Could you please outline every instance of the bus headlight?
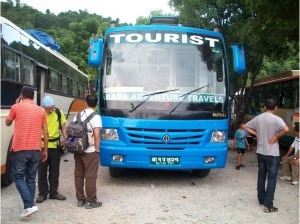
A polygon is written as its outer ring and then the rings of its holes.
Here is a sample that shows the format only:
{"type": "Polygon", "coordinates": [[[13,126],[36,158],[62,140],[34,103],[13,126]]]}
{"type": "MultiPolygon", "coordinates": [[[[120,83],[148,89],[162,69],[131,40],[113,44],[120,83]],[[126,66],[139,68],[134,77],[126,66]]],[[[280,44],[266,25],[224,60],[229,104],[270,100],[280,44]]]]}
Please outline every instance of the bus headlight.
{"type": "Polygon", "coordinates": [[[225,132],[223,131],[213,131],[212,133],[211,140],[209,141],[214,142],[225,142],[225,132]]]}
{"type": "Polygon", "coordinates": [[[105,140],[109,140],[118,141],[119,139],[119,138],[118,134],[117,129],[101,129],[101,139],[105,140]]]}

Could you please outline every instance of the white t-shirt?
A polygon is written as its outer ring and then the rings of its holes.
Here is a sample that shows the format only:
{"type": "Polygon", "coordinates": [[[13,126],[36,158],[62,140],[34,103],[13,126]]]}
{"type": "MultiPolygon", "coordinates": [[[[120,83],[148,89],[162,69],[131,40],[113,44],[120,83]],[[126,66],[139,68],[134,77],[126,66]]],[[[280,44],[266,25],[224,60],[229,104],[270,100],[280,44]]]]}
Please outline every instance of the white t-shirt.
{"type": "Polygon", "coordinates": [[[299,137],[295,137],[295,138],[291,146],[292,147],[296,150],[294,150],[294,155],[296,155],[296,154],[299,149],[300,140],[299,137]]]}
{"type": "MultiPolygon", "coordinates": [[[[102,126],[102,122],[101,118],[99,114],[95,114],[92,119],[87,123],[87,129],[90,131],[97,127],[101,128],[102,126]]],[[[94,110],[90,109],[86,109],[81,112],[81,120],[84,121],[90,114],[94,112],[94,110]]],[[[90,145],[85,151],[85,153],[90,153],[95,152],[95,147],[94,145],[90,145]]],[[[76,115],[73,120],[74,121],[76,121],[76,115]]]]}
{"type": "Polygon", "coordinates": [[[269,144],[268,141],[279,132],[286,125],[282,118],[279,117],[270,112],[264,112],[246,123],[246,126],[250,128],[255,130],[257,133],[258,138],[257,143],[257,153],[264,155],[273,156],[278,156],[280,155],[278,142],[274,144],[269,144]]]}

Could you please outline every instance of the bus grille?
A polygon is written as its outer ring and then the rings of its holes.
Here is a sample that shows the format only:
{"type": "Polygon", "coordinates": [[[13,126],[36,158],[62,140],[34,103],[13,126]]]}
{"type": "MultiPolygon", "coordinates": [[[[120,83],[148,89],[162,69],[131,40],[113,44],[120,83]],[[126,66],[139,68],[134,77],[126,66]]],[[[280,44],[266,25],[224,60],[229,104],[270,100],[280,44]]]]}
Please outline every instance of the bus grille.
{"type": "Polygon", "coordinates": [[[179,130],[181,129],[153,129],[131,128],[126,128],[126,133],[129,140],[131,144],[155,145],[162,145],[166,146],[171,145],[195,145],[200,144],[204,137],[205,133],[205,129],[191,129],[189,130],[185,129],[179,130]],[[167,137],[168,141],[165,141],[167,137]]]}

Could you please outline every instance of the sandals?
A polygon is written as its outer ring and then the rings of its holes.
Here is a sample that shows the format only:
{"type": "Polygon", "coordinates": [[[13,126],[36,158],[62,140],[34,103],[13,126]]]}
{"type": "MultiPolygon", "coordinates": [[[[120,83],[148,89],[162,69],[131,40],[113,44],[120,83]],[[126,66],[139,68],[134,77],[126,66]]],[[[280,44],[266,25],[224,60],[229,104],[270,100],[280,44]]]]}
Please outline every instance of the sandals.
{"type": "Polygon", "coordinates": [[[278,208],[274,207],[269,208],[265,207],[264,210],[265,213],[277,212],[278,210],[278,208]]]}

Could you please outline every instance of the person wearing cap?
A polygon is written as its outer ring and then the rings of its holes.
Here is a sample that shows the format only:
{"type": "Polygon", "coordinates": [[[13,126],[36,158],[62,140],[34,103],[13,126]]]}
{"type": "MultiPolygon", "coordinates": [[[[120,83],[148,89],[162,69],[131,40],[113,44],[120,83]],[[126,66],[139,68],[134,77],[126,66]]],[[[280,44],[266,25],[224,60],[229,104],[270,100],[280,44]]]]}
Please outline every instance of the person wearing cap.
{"type": "Polygon", "coordinates": [[[48,149],[48,159],[45,161],[40,163],[38,171],[38,187],[39,193],[36,199],[36,203],[41,203],[47,199],[49,193],[49,199],[66,200],[66,197],[58,193],[59,179],[60,162],[61,152],[61,146],[65,143],[60,141],[60,134],[61,132],[65,140],[67,138],[66,129],[66,119],[63,112],[59,109],[55,108],[55,104],[53,98],[50,96],[45,96],[42,101],[42,105],[46,114],[48,130],[49,134],[48,149]],[[55,110],[59,110],[60,116],[57,111],[55,110]],[[49,173],[47,172],[49,167],[49,173]]]}

